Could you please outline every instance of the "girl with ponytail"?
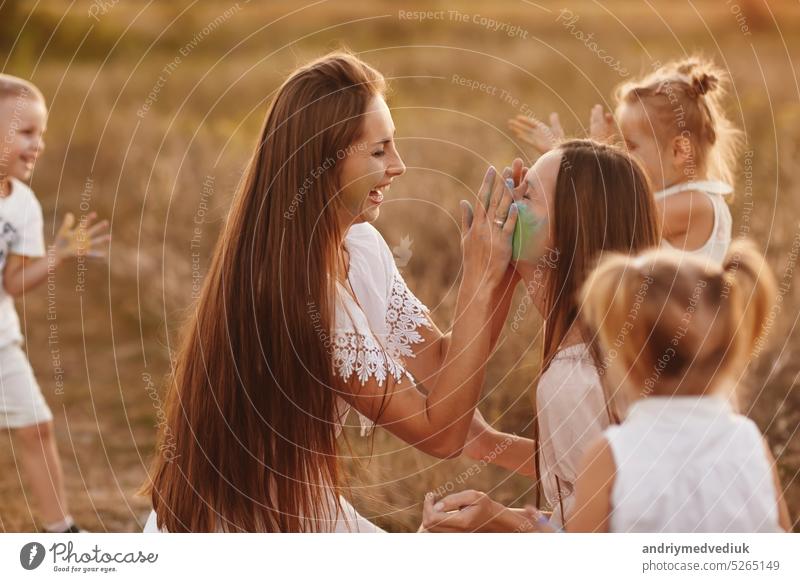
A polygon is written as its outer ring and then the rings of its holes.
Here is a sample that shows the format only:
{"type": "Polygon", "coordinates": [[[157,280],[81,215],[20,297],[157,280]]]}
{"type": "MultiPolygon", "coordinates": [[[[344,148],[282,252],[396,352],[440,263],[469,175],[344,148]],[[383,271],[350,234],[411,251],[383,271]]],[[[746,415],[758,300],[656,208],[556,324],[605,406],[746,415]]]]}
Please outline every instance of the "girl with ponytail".
{"type": "MultiPolygon", "coordinates": [[[[732,218],[725,197],[731,196],[735,162],[741,147],[743,133],[727,117],[724,106],[729,76],[711,61],[700,57],[693,57],[667,63],[639,79],[624,82],[615,91],[616,107],[615,116],[603,111],[602,105],[595,105],[590,116],[589,131],[594,140],[607,141],[619,133],[627,150],[641,162],[652,184],[661,220],[662,246],[680,249],[717,264],[721,263],[731,242],[732,218]]],[[[550,126],[522,115],[510,121],[510,126],[519,138],[540,151],[555,147],[564,134],[557,113],[550,115],[550,126]]]]}
{"type": "Polygon", "coordinates": [[[769,324],[775,289],[774,278],[760,254],[748,242],[735,240],[721,266],[711,266],[705,261],[668,250],[649,251],[635,258],[619,255],[605,258],[590,276],[581,293],[583,322],[595,332],[607,372],[603,378],[612,394],[619,391],[632,402],[623,424],[609,427],[586,454],[576,486],[576,503],[568,531],[657,532],[772,532],[792,529],[771,452],[753,421],[736,413],[732,403],[737,385],[752,356],[760,352],[769,324]]]}

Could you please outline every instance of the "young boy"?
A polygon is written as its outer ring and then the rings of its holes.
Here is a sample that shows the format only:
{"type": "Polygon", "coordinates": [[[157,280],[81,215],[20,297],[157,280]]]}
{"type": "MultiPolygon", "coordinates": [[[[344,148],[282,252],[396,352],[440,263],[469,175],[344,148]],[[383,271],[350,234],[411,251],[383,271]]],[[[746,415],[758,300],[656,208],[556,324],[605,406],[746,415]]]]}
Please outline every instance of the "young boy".
{"type": "Polygon", "coordinates": [[[79,531],[68,511],[65,496],[62,470],[54,438],[52,414],[42,394],[25,353],[21,348],[23,339],[14,303],[15,298],[46,281],[48,269],[73,256],[106,257],[109,238],[108,225],[105,221],[93,225],[94,213],[76,226],[73,215],[67,214],[52,246],[46,250],[43,232],[43,217],[41,207],[33,192],[24,182],[30,179],[36,160],[45,148],[43,138],[47,117],[47,108],[41,92],[32,84],[16,77],[0,74],[0,284],[0,412],[0,429],[10,429],[16,441],[14,454],[24,471],[45,530],[49,532],[74,533],[79,531]]]}

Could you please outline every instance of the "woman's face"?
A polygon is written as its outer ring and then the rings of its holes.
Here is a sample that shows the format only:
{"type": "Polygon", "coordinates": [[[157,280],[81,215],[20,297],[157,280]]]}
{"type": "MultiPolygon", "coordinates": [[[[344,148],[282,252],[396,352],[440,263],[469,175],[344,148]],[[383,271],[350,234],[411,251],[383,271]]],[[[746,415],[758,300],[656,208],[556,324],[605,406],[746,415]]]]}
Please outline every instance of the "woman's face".
{"type": "Polygon", "coordinates": [[[398,153],[393,139],[395,127],[388,107],[381,96],[375,96],[370,102],[364,114],[362,132],[358,142],[353,145],[342,163],[339,195],[341,202],[340,223],[344,229],[355,223],[372,222],[378,218],[381,205],[393,179],[405,173],[405,166],[398,153]]]}
{"type": "Polygon", "coordinates": [[[552,219],[556,184],[563,154],[559,148],[548,152],[541,156],[529,170],[520,186],[516,202],[519,211],[517,233],[522,232],[521,243],[517,261],[518,269],[533,265],[541,258],[548,248],[553,249],[552,219]]]}

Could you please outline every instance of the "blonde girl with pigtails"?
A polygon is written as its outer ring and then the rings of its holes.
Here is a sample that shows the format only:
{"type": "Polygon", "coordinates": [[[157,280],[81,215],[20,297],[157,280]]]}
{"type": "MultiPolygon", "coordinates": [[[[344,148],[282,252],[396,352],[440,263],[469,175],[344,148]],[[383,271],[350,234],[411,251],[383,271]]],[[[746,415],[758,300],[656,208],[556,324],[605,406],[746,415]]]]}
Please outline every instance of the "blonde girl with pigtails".
{"type": "Polygon", "coordinates": [[[590,276],[581,293],[582,321],[595,333],[608,368],[604,378],[610,393],[622,392],[632,403],[622,424],[608,427],[585,455],[576,485],[575,509],[567,531],[590,532],[771,532],[792,530],[772,452],[755,424],[732,407],[739,382],[751,359],[762,348],[775,295],[775,281],[766,263],[750,242],[736,240],[720,266],[670,250],[654,250],[633,258],[621,254],[605,259],[590,276]]]}
{"type": "MultiPolygon", "coordinates": [[[[730,79],[726,72],[707,59],[694,57],[671,62],[636,80],[624,82],[615,91],[616,110],[615,117],[596,104],[590,114],[589,133],[594,139],[612,142],[618,134],[628,151],[641,162],[652,184],[661,220],[662,246],[682,250],[720,265],[731,243],[732,217],[726,200],[732,195],[736,160],[741,148],[744,134],[730,120],[725,111],[724,103],[730,79]]],[[[552,149],[564,135],[557,113],[552,113],[548,124],[522,115],[510,120],[509,125],[520,140],[540,151],[552,149]]]]}

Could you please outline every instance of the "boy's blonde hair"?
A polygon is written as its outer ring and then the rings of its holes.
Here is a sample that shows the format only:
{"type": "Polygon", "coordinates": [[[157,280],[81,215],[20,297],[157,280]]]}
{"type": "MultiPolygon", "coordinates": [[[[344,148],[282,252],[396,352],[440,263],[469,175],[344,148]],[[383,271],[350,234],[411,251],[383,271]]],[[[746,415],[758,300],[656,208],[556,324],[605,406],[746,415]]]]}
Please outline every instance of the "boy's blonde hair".
{"type": "Polygon", "coordinates": [[[736,159],[743,144],[743,132],[737,128],[726,115],[723,104],[730,79],[726,72],[718,67],[710,60],[695,56],[687,59],[671,62],[637,80],[625,82],[618,86],[615,92],[617,104],[641,104],[653,126],[660,143],[664,144],[678,136],[687,137],[692,147],[692,158],[690,166],[685,170],[689,180],[697,179],[696,174],[707,173],[709,177],[732,183],[736,159]]]}
{"type": "Polygon", "coordinates": [[[702,395],[716,386],[716,379],[741,371],[763,342],[775,295],[775,278],[761,255],[750,242],[740,239],[733,242],[723,264],[719,266],[678,251],[665,249],[648,251],[635,258],[617,254],[603,261],[592,273],[581,291],[583,320],[597,334],[606,368],[613,368],[615,376],[648,394],[667,395],[702,395]]]}
{"type": "Polygon", "coordinates": [[[11,75],[0,73],[0,101],[10,97],[17,98],[30,98],[39,100],[45,102],[44,96],[38,88],[32,83],[24,79],[11,75]]]}

